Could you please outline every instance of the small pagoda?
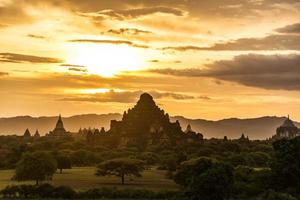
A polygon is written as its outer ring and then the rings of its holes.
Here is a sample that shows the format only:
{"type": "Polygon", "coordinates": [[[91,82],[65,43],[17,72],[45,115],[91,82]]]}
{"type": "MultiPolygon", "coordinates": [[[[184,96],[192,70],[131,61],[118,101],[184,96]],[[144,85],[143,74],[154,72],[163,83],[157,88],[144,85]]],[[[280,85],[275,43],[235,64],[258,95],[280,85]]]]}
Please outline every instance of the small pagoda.
{"type": "Polygon", "coordinates": [[[45,136],[55,138],[61,138],[68,137],[70,136],[70,132],[67,132],[64,127],[63,121],[62,120],[61,115],[59,115],[58,120],[54,129],[55,130],[48,132],[50,133],[45,136]]]}

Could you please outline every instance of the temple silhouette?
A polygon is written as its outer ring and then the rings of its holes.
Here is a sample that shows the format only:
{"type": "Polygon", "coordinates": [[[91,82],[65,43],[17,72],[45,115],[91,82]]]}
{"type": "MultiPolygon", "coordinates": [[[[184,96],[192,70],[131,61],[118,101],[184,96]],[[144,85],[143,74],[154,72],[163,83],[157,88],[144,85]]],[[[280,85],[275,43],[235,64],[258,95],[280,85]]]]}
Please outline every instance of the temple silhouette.
{"type": "Polygon", "coordinates": [[[276,139],[285,138],[293,138],[299,136],[300,136],[300,130],[293,122],[288,116],[282,125],[276,129],[276,135],[272,138],[276,139]]]}
{"type": "Polygon", "coordinates": [[[58,120],[55,127],[53,131],[50,131],[47,135],[46,133],[46,137],[59,138],[70,137],[71,135],[71,133],[66,131],[64,127],[63,121],[62,120],[61,115],[59,115],[58,120]]]}

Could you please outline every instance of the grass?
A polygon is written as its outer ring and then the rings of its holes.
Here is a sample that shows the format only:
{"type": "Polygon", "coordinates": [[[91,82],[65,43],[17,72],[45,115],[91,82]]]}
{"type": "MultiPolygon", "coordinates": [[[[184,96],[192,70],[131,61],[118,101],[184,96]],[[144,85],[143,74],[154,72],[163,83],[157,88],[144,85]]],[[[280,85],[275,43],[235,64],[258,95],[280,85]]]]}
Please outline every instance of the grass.
{"type": "MultiPolygon", "coordinates": [[[[132,177],[125,177],[125,185],[121,185],[121,181],[119,177],[112,177],[114,176],[106,177],[98,177],[94,175],[96,169],[93,167],[75,167],[72,169],[63,170],[63,174],[56,173],[53,177],[53,181],[48,181],[48,183],[58,186],[62,185],[69,186],[78,191],[94,188],[105,187],[116,187],[120,189],[130,188],[135,189],[147,189],[155,191],[164,190],[177,190],[178,186],[171,180],[167,179],[165,176],[166,171],[153,169],[145,170],[140,178],[132,177]]],[[[18,182],[11,180],[14,172],[13,170],[0,170],[0,189],[4,189],[7,185],[28,184],[33,184],[36,182],[30,181],[22,182],[18,182]]]]}

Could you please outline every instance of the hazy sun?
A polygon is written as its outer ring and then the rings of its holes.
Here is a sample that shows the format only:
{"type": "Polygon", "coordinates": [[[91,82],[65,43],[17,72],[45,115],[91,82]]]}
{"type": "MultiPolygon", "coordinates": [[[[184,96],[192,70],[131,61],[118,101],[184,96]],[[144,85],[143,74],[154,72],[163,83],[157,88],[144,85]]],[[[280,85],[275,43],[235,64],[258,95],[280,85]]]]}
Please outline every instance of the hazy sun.
{"type": "Polygon", "coordinates": [[[89,73],[93,74],[97,74],[102,76],[111,77],[123,71],[131,71],[138,70],[142,68],[142,62],[137,49],[124,45],[112,45],[106,44],[108,45],[86,44],[77,44],[73,47],[72,52],[67,60],[68,64],[81,65],[86,67],[89,73]]]}

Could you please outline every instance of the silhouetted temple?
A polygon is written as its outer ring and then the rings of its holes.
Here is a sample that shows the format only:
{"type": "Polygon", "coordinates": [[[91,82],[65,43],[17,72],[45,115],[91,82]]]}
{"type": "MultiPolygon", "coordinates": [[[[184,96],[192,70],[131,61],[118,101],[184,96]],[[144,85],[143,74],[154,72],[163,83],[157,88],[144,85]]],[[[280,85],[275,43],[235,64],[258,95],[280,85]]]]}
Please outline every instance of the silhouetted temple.
{"type": "Polygon", "coordinates": [[[35,138],[40,138],[40,135],[38,130],[37,129],[34,135],[35,138]]]}
{"type": "Polygon", "coordinates": [[[59,117],[55,127],[54,130],[49,132],[50,133],[45,136],[57,138],[68,137],[70,136],[70,133],[65,130],[64,125],[62,119],[60,114],[59,117]]]}
{"type": "Polygon", "coordinates": [[[24,133],[23,136],[23,138],[30,138],[31,136],[31,134],[28,128],[27,128],[24,133]]]}
{"type": "Polygon", "coordinates": [[[296,126],[295,125],[292,120],[288,117],[281,126],[277,128],[276,133],[276,135],[274,137],[275,139],[280,138],[293,138],[297,136],[300,136],[300,129],[296,126]]]}
{"type": "Polygon", "coordinates": [[[164,143],[173,144],[173,145],[187,141],[200,141],[203,137],[200,133],[199,135],[192,131],[187,134],[183,132],[178,121],[174,122],[170,122],[169,115],[159,108],[154,101],[152,96],[147,93],[143,93],[140,97],[136,105],[123,114],[123,117],[121,121],[112,120],[110,129],[109,133],[122,139],[120,140],[121,145],[136,145],[144,147],[148,144],[155,144],[164,143]]]}

